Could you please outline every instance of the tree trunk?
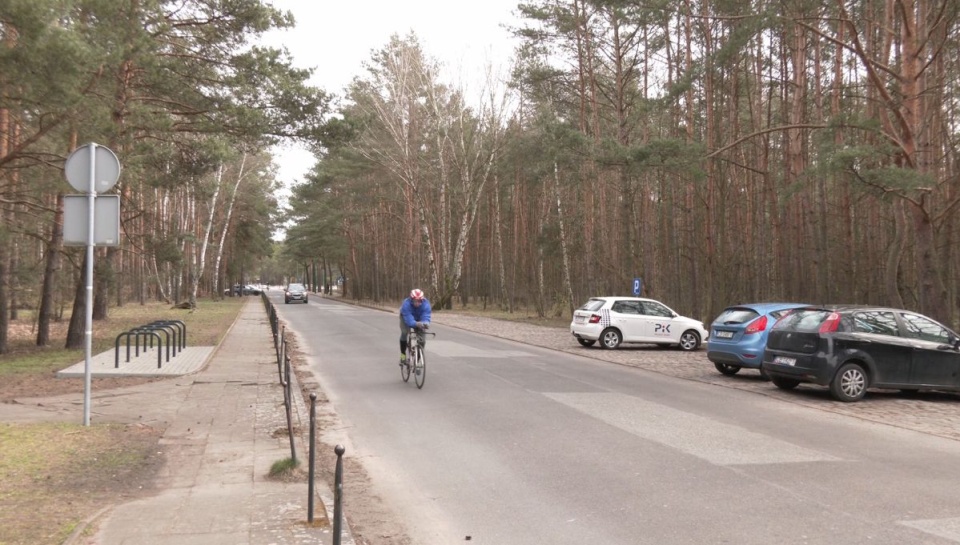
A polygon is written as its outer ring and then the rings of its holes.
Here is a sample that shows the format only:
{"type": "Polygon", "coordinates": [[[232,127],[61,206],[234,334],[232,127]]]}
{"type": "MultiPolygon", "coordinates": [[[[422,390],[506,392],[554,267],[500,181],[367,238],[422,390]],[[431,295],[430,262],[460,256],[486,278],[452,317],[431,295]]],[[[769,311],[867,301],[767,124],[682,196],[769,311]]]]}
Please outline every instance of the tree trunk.
{"type": "Polygon", "coordinates": [[[103,320],[107,319],[108,313],[108,305],[110,290],[115,287],[114,274],[115,269],[114,262],[117,256],[117,252],[115,247],[111,247],[106,249],[106,253],[100,252],[95,248],[94,254],[102,254],[97,256],[94,263],[94,287],[93,320],[103,320]]]}
{"type": "Polygon", "coordinates": [[[9,287],[10,271],[9,267],[10,257],[10,234],[5,226],[6,210],[0,210],[0,354],[4,354],[8,352],[9,348],[8,343],[9,321],[9,287]]]}
{"type": "Polygon", "coordinates": [[[565,232],[564,217],[561,198],[559,168],[556,162],[554,162],[554,195],[556,202],[556,208],[558,216],[560,245],[561,249],[564,291],[567,309],[572,315],[575,305],[571,280],[570,267],[570,262],[567,237],[565,232]]]}
{"type": "Polygon", "coordinates": [[[933,225],[927,212],[921,204],[911,206],[912,219],[915,232],[915,250],[918,258],[917,269],[920,285],[920,307],[924,313],[929,315],[935,319],[947,323],[951,317],[947,309],[946,290],[941,277],[941,267],[934,243],[935,235],[933,225]]]}
{"type": "Polygon", "coordinates": [[[78,349],[84,347],[85,325],[86,318],[85,314],[86,286],[87,252],[84,252],[84,258],[81,265],[76,285],[75,296],[65,344],[65,349],[78,349]]]}
{"type": "Polygon", "coordinates": [[[63,239],[63,215],[64,197],[63,193],[58,193],[56,197],[55,213],[50,240],[47,245],[46,258],[38,317],[38,331],[35,345],[42,346],[47,346],[50,340],[49,335],[50,326],[52,318],[57,274],[60,269],[61,258],[60,249],[63,239]]]}
{"type": "Polygon", "coordinates": [[[217,172],[215,188],[210,200],[208,215],[204,227],[204,234],[200,245],[199,254],[196,259],[197,263],[192,275],[189,300],[191,308],[196,308],[199,280],[202,276],[204,272],[206,260],[206,256],[212,231],[216,208],[222,182],[225,167],[221,165],[217,172]]]}

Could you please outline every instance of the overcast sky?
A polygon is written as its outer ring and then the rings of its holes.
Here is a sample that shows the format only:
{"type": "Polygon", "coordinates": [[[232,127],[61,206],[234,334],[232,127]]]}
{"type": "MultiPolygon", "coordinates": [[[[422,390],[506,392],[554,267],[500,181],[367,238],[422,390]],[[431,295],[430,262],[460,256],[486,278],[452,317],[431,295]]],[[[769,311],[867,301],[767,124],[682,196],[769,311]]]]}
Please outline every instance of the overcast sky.
{"type": "MultiPolygon", "coordinates": [[[[266,0],[281,10],[292,12],[296,20],[297,28],[267,36],[268,45],[282,45],[288,49],[297,67],[314,69],[313,84],[339,96],[353,78],[363,73],[362,64],[370,59],[372,51],[382,49],[394,33],[404,37],[412,30],[419,38],[426,55],[439,61],[449,70],[443,81],[456,83],[468,80],[472,74],[482,74],[487,63],[499,68],[506,65],[512,53],[514,43],[503,24],[515,25],[514,13],[519,0],[346,0],[334,2],[327,0],[266,0]]],[[[310,154],[301,149],[285,146],[277,150],[280,179],[287,185],[303,178],[314,162],[310,154]]]]}

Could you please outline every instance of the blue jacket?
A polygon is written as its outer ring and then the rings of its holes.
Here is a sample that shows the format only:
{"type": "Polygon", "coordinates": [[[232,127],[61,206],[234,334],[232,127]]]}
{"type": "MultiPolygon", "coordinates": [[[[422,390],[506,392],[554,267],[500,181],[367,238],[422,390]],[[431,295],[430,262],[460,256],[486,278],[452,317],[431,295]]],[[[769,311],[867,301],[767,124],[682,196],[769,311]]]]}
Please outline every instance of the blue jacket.
{"type": "Polygon", "coordinates": [[[429,323],[431,320],[431,306],[429,300],[424,299],[419,307],[415,307],[408,296],[403,302],[400,308],[400,314],[407,327],[414,327],[417,322],[424,322],[429,323]]]}

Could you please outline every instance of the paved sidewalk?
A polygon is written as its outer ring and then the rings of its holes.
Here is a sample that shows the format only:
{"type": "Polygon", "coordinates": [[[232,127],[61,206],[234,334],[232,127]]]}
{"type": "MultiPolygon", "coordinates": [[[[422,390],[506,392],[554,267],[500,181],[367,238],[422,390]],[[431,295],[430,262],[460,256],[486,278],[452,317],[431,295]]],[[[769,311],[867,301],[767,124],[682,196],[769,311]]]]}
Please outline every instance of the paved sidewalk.
{"type": "MultiPolygon", "coordinates": [[[[332,493],[325,481],[317,477],[313,525],[307,523],[308,485],[304,478],[298,482],[280,482],[267,477],[273,463],[290,457],[290,440],[286,430],[285,409],[269,322],[260,298],[251,298],[222,342],[199,372],[165,381],[91,395],[91,421],[163,421],[168,426],[159,444],[168,460],[160,475],[157,496],[112,506],[78,529],[67,543],[90,545],[132,545],[136,544],[273,545],[329,544],[333,539],[328,512],[332,514],[332,493]]],[[[295,445],[302,468],[307,468],[308,455],[304,439],[308,437],[309,415],[297,388],[294,384],[295,445]]],[[[76,411],[75,401],[64,407],[51,398],[40,403],[59,419],[76,411]]],[[[317,456],[317,470],[334,468],[335,454],[319,452],[317,456]]],[[[353,543],[345,528],[341,543],[353,543]]]]}

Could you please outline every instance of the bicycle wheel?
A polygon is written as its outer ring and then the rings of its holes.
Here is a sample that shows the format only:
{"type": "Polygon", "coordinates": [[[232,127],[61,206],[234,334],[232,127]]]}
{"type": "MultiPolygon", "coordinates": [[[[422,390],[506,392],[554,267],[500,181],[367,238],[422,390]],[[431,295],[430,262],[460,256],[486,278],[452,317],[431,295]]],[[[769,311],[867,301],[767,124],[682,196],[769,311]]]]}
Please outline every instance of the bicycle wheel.
{"type": "Polygon", "coordinates": [[[425,356],[423,350],[418,350],[415,359],[415,381],[418,389],[422,389],[425,381],[426,370],[425,361],[425,356]]]}
{"type": "Polygon", "coordinates": [[[404,382],[406,382],[409,380],[411,372],[412,358],[415,356],[411,352],[413,351],[408,350],[407,358],[401,366],[400,364],[401,376],[404,382]]]}

